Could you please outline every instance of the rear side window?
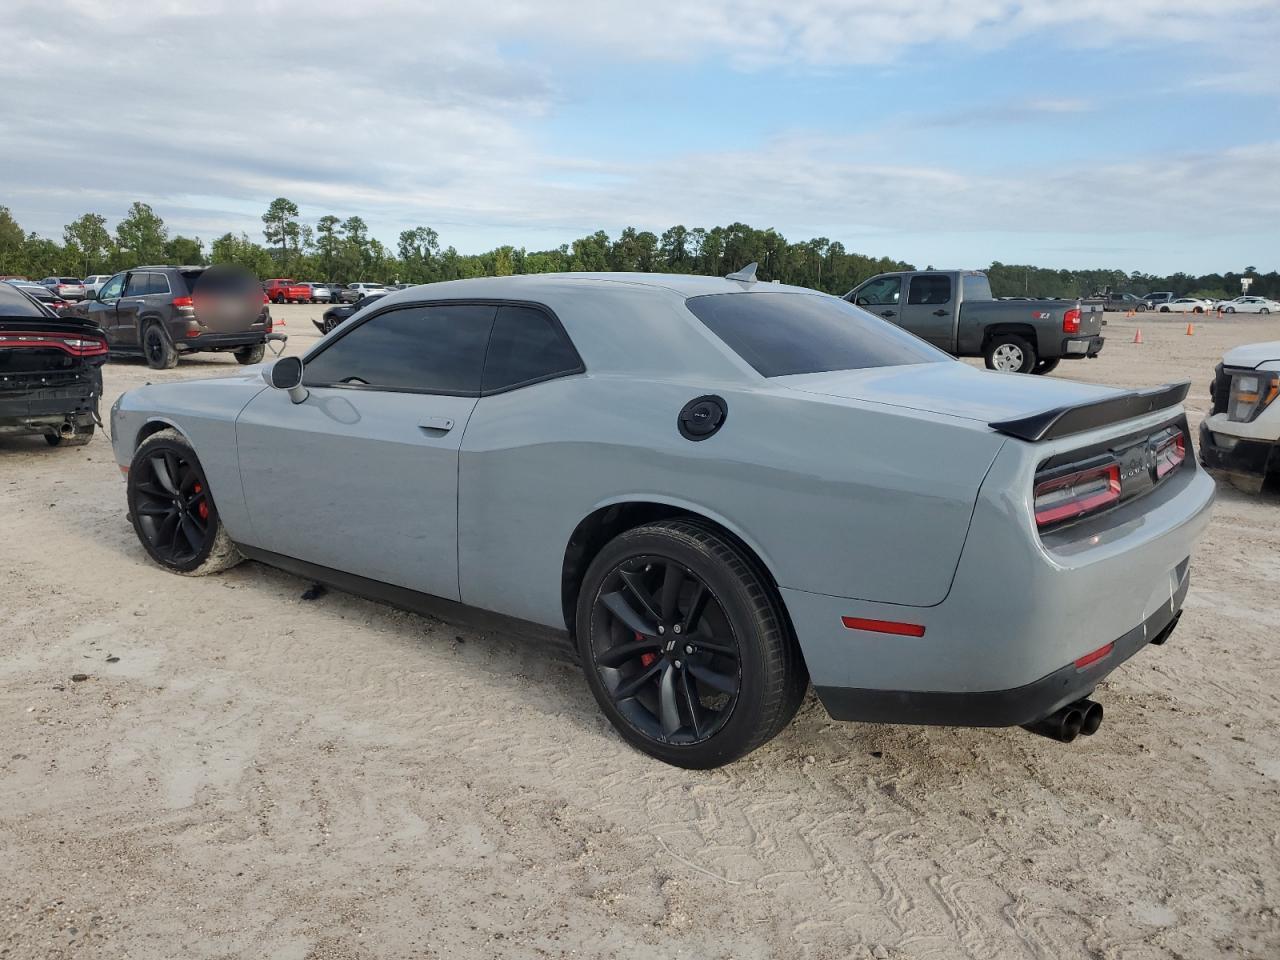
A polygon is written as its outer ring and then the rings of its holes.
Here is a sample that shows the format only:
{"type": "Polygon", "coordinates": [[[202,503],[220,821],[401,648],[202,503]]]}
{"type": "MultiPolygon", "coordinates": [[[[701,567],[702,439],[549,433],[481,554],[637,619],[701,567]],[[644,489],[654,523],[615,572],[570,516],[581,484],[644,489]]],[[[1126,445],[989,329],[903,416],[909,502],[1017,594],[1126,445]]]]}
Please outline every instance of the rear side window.
{"type": "Polygon", "coordinates": [[[910,334],[839,299],[818,295],[796,294],[746,293],[709,295],[689,299],[686,304],[693,314],[764,377],[944,361],[949,356],[910,334]]]}
{"type": "Polygon", "coordinates": [[[438,304],[402,308],[373,316],[328,345],[305,364],[305,383],[310,386],[349,386],[458,395],[477,395],[480,390],[486,348],[496,309],[494,305],[438,304]]]}
{"type": "Polygon", "coordinates": [[[580,372],[583,368],[576,351],[550,316],[535,307],[513,306],[500,306],[491,334],[485,361],[482,389],[486,393],[498,391],[571,373],[580,372]]]}
{"type": "Polygon", "coordinates": [[[912,277],[909,288],[908,305],[921,305],[944,304],[951,301],[951,280],[949,276],[941,274],[926,274],[912,277]]]}
{"type": "Polygon", "coordinates": [[[147,289],[146,291],[149,295],[160,294],[167,294],[171,292],[168,279],[166,275],[161,273],[152,273],[148,275],[147,289]]]}
{"type": "Polygon", "coordinates": [[[136,272],[129,275],[126,285],[124,295],[129,297],[146,295],[148,291],[149,274],[136,272]]]}

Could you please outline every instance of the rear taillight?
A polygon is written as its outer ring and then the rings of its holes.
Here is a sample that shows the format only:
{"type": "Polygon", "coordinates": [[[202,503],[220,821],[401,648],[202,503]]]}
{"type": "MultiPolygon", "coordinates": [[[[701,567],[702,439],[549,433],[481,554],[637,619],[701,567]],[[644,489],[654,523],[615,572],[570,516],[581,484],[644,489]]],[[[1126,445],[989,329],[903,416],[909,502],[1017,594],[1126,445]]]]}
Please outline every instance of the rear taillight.
{"type": "Polygon", "coordinates": [[[1179,432],[1163,441],[1156,447],[1156,472],[1157,480],[1162,479],[1178,467],[1184,462],[1186,454],[1185,439],[1184,435],[1179,432]]]}
{"type": "Polygon", "coordinates": [[[185,307],[190,308],[194,307],[194,299],[190,296],[184,296],[182,297],[175,297],[172,303],[174,307],[185,307]]]}
{"type": "Polygon", "coordinates": [[[86,357],[104,355],[109,351],[105,340],[90,338],[61,337],[49,334],[34,332],[30,333],[16,332],[14,333],[0,334],[0,348],[50,348],[59,349],[76,357],[86,357]]]}
{"type": "Polygon", "coordinates": [[[1117,503],[1121,496],[1121,483],[1119,465],[1113,461],[1063,474],[1038,482],[1034,489],[1034,509],[1037,526],[1042,529],[1084,516],[1104,509],[1117,503]]]}
{"type": "Polygon", "coordinates": [[[1063,318],[1063,333],[1074,334],[1080,332],[1081,316],[1081,310],[1078,308],[1071,308],[1065,311],[1063,318]]]}

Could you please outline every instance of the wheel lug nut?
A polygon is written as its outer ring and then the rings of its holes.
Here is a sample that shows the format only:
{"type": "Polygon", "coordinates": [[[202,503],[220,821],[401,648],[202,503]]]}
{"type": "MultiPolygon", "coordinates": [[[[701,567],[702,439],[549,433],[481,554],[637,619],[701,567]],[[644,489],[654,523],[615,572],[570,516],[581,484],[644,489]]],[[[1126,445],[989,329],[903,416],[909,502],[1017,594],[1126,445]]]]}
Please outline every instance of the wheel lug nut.
{"type": "Polygon", "coordinates": [[[680,625],[676,624],[673,628],[673,629],[676,634],[680,634],[682,629],[680,625]]]}
{"type": "Polygon", "coordinates": [[[682,667],[682,665],[681,661],[677,660],[675,661],[674,662],[674,666],[678,669],[682,667]]]}
{"type": "Polygon", "coordinates": [[[658,626],[658,633],[661,635],[665,633],[665,629],[662,625],[658,626]]]}
{"type": "Polygon", "coordinates": [[[686,654],[690,655],[694,653],[694,648],[690,645],[686,645],[685,650],[686,654]]]}

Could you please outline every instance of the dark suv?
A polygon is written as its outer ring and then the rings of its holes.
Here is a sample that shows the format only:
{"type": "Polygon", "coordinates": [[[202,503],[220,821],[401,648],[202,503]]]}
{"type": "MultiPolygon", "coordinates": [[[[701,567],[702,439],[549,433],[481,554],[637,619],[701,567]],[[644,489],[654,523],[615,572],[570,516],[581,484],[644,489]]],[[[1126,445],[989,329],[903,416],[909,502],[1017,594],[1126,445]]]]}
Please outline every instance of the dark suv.
{"type": "Polygon", "coordinates": [[[90,320],[104,332],[112,356],[142,356],[153,369],[174,368],[181,353],[230,350],[241,365],[261,362],[267,340],[273,338],[270,313],[257,282],[249,277],[247,287],[230,267],[162,266],[140,266],[114,275],[82,303],[65,308],[64,314],[90,320]]]}

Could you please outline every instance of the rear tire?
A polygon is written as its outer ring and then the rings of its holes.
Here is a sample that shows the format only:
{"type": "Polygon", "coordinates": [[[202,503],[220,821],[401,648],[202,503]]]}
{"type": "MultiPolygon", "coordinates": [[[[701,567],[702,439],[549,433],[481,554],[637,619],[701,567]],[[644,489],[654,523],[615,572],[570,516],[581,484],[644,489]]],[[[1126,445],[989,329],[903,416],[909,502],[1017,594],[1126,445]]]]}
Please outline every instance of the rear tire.
{"type": "Polygon", "coordinates": [[[984,359],[987,369],[1008,373],[1028,373],[1035,369],[1037,358],[1034,348],[1024,337],[1014,334],[997,334],[992,337],[984,351],[984,359]]]}
{"type": "Polygon", "coordinates": [[[1057,368],[1060,362],[1060,358],[1056,358],[1045,360],[1039,360],[1032,371],[1033,374],[1040,375],[1045,375],[1051,372],[1057,368]]]}
{"type": "Polygon", "coordinates": [[[779,733],[793,717],[807,687],[808,676],[778,600],[750,559],[734,542],[697,523],[671,519],[624,531],[603,547],[588,569],[577,600],[575,636],[588,684],[603,712],[624,739],[638,750],[672,765],[693,769],[715,768],[748,754],[779,733]],[[668,577],[675,577],[673,590],[664,590],[668,577]]]}
{"type": "Polygon", "coordinates": [[[237,362],[243,365],[255,364],[261,362],[265,354],[265,344],[257,344],[250,346],[241,348],[237,350],[233,354],[237,362]]]}
{"type": "Polygon", "coordinates": [[[152,320],[145,325],[142,332],[142,344],[144,356],[149,366],[153,369],[172,369],[177,365],[178,355],[159,322],[152,320]]]}
{"type": "Polygon", "coordinates": [[[198,576],[219,572],[235,565],[243,559],[222,524],[207,479],[196,455],[188,440],[176,430],[166,429],[149,436],[139,446],[132,459],[127,484],[129,516],[139,540],[152,560],[166,569],[183,575],[198,576]]]}
{"type": "Polygon", "coordinates": [[[1159,311],[1160,312],[1167,313],[1171,312],[1169,307],[1165,306],[1162,306],[1159,311]]]}

